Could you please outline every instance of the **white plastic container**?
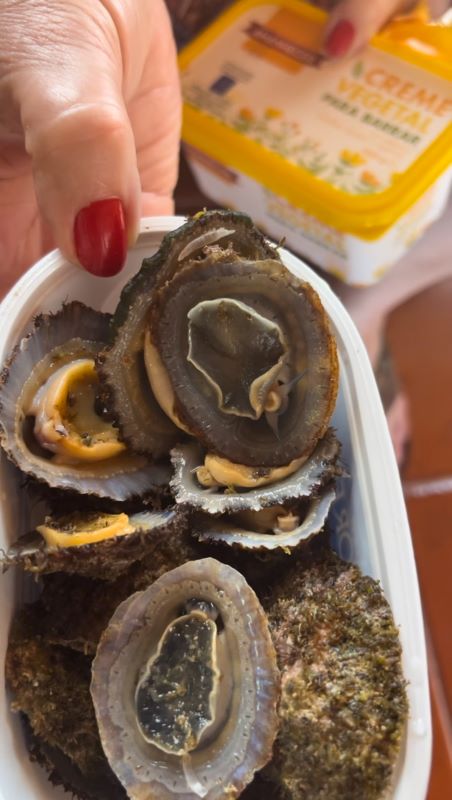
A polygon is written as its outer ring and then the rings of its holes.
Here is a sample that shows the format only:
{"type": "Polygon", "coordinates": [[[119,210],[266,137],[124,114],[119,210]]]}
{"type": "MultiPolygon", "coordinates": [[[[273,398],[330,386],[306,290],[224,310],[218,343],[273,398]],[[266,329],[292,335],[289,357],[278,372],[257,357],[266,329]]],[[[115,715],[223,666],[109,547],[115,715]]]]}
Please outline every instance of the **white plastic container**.
{"type": "MultiPolygon", "coordinates": [[[[343,445],[343,458],[351,477],[340,482],[338,500],[331,513],[335,545],[340,555],[359,564],[362,570],[380,580],[399,626],[403,650],[404,673],[408,681],[410,713],[403,750],[395,774],[393,800],[424,800],[427,790],[431,753],[431,728],[426,655],[418,585],[410,535],[399,477],[379,396],[365,349],[347,313],[324,281],[294,256],[281,250],[283,261],[296,275],[311,282],[318,292],[331,319],[339,348],[341,367],[340,394],[333,422],[343,445]]],[[[79,300],[96,308],[110,311],[115,307],[122,286],[138,269],[144,256],[152,254],[159,245],[162,235],[182,223],[181,217],[162,217],[142,221],[141,233],[137,245],[130,253],[124,271],[117,278],[99,279],[75,269],[56,251],[45,257],[24,275],[0,306],[0,364],[4,361],[11,349],[30,327],[33,316],[41,312],[56,311],[67,298],[79,300]]],[[[43,771],[29,762],[19,719],[11,713],[2,680],[0,699],[0,800],[51,800],[68,796],[50,786],[43,771]]],[[[31,526],[32,511],[20,486],[18,474],[2,455],[0,462],[0,547],[5,547],[31,526]]],[[[0,579],[0,655],[2,675],[10,621],[14,609],[30,591],[30,584],[11,570],[0,579]]]]}

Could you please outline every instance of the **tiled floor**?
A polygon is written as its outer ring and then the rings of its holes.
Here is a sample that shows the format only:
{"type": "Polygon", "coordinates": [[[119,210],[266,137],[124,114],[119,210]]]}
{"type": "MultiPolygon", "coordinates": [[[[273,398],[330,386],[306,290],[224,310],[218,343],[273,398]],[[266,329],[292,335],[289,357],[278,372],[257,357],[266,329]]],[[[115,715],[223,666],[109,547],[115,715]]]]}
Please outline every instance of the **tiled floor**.
{"type": "MultiPolygon", "coordinates": [[[[388,338],[399,373],[410,399],[412,418],[412,446],[404,472],[407,502],[418,568],[429,645],[434,737],[433,761],[428,800],[448,800],[452,795],[452,554],[452,280],[416,297],[395,312],[391,317],[388,338]],[[431,494],[441,488],[448,490],[442,494],[431,494]],[[428,492],[428,496],[418,497],[421,492],[428,492]]],[[[210,204],[197,192],[187,166],[182,162],[181,176],[176,194],[177,213],[190,214],[210,204]]]]}
{"type": "Polygon", "coordinates": [[[389,341],[402,379],[410,398],[412,419],[412,448],[404,473],[404,485],[419,575],[430,654],[430,669],[434,730],[434,749],[432,773],[428,800],[445,800],[452,795],[452,574],[452,279],[419,295],[398,309],[392,316],[389,327],[389,341]]]}

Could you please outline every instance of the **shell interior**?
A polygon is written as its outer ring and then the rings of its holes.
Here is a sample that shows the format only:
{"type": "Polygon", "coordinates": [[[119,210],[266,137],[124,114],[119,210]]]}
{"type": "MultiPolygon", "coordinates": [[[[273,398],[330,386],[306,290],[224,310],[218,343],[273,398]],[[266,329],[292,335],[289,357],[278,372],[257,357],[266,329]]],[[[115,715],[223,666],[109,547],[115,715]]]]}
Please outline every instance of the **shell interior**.
{"type": "Polygon", "coordinates": [[[144,338],[148,323],[149,311],[156,289],[180,271],[188,261],[203,258],[205,246],[215,247],[217,241],[227,252],[231,246],[234,252],[246,258],[277,258],[275,248],[269,245],[247,216],[239,213],[226,211],[214,211],[199,215],[165,237],[157,253],[144,261],[141,269],[124,288],[113,320],[114,340],[111,346],[102,353],[100,367],[106,386],[107,405],[112,407],[123,436],[137,452],[148,452],[156,457],[167,452],[181,437],[180,431],[162,411],[153,394],[147,379],[143,356],[144,338]]]}
{"type": "Polygon", "coordinates": [[[275,529],[274,533],[259,532],[240,527],[232,522],[227,517],[215,518],[205,517],[201,519],[197,518],[196,522],[192,529],[197,539],[202,542],[220,542],[230,545],[235,545],[247,550],[273,550],[279,548],[285,551],[293,549],[323,530],[331,507],[335,499],[335,489],[328,489],[319,497],[310,498],[308,511],[300,524],[289,531],[275,529]]]}
{"type": "Polygon", "coordinates": [[[233,462],[259,467],[281,467],[295,459],[309,456],[327,428],[336,400],[338,371],[336,347],[325,313],[312,286],[297,280],[278,260],[248,261],[239,259],[219,260],[207,255],[202,263],[192,262],[156,292],[150,310],[150,333],[153,345],[160,357],[159,376],[162,370],[174,394],[173,405],[177,416],[206,449],[233,462]]]}
{"type": "Polygon", "coordinates": [[[110,317],[75,302],[67,305],[57,314],[42,316],[36,319],[33,331],[16,348],[3,372],[0,387],[0,436],[3,449],[22,471],[38,481],[46,483],[52,488],[76,491],[80,494],[91,494],[120,501],[143,494],[165,484],[168,474],[166,465],[154,464],[144,457],[125,452],[107,460],[77,465],[60,464],[50,457],[50,453],[40,447],[33,436],[31,419],[25,416],[24,410],[33,395],[47,378],[64,364],[81,357],[94,357],[107,339],[110,317]],[[80,330],[86,338],[80,339],[80,330]]]}
{"type": "MultiPolygon", "coordinates": [[[[206,797],[212,800],[223,798],[226,786],[230,798],[238,796],[254,775],[270,758],[277,727],[276,707],[278,694],[279,676],[265,615],[254,593],[240,573],[212,558],[187,563],[165,574],[144,592],[136,594],[120,605],[101,639],[93,665],[91,690],[104,750],[111,765],[132,800],[155,797],[167,798],[183,796],[184,800],[206,797]],[[188,604],[197,606],[199,602],[217,610],[217,627],[216,668],[212,654],[213,636],[209,634],[204,654],[197,653],[197,662],[207,668],[203,707],[209,706],[211,690],[215,693],[215,669],[221,672],[212,725],[208,723],[193,750],[183,746],[184,755],[178,755],[149,741],[142,734],[136,719],[136,688],[145,681],[150,665],[155,664],[166,646],[162,641],[176,621],[183,617],[188,604]]],[[[158,696],[165,695],[169,703],[173,702],[176,685],[170,679],[161,692],[164,676],[157,670],[158,696]]],[[[177,684],[181,693],[189,689],[190,675],[185,674],[177,684]]],[[[187,709],[191,704],[186,699],[182,720],[187,723],[187,709]]],[[[172,717],[166,704],[167,720],[172,717]]],[[[173,737],[170,723],[169,741],[173,737]]]]}
{"type": "Polygon", "coordinates": [[[223,514],[246,509],[258,510],[295,498],[308,497],[337,473],[336,463],[340,452],[340,444],[331,428],[318,444],[310,458],[293,474],[275,484],[247,490],[234,492],[230,489],[226,491],[207,489],[200,486],[194,471],[203,463],[203,451],[199,446],[193,443],[181,445],[171,451],[171,459],[174,466],[174,474],[170,484],[176,503],[198,509],[214,515],[223,514]]]}

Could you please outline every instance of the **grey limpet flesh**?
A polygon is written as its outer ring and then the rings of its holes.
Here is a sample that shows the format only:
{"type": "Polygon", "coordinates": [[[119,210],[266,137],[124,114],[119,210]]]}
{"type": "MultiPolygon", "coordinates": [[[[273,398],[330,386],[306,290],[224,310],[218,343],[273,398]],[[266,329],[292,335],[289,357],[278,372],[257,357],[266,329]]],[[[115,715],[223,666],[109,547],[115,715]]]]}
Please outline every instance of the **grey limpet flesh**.
{"type": "Polygon", "coordinates": [[[239,547],[245,550],[265,550],[270,551],[280,548],[286,552],[298,547],[323,530],[330,510],[336,495],[335,490],[330,488],[318,497],[314,497],[310,499],[308,510],[301,523],[289,531],[285,531],[276,529],[274,533],[264,533],[240,527],[229,520],[227,516],[212,518],[205,515],[202,519],[198,516],[192,527],[193,534],[201,542],[216,542],[239,547]]]}
{"type": "Polygon", "coordinates": [[[207,489],[201,487],[196,477],[195,470],[203,463],[204,451],[196,444],[192,443],[181,445],[171,451],[171,458],[174,468],[174,474],[170,484],[176,503],[191,509],[201,510],[213,515],[223,514],[248,509],[258,511],[269,506],[276,505],[290,499],[309,497],[328,481],[338,474],[337,462],[340,452],[340,444],[333,430],[329,429],[317,445],[312,455],[296,472],[274,484],[240,491],[207,489]]]}

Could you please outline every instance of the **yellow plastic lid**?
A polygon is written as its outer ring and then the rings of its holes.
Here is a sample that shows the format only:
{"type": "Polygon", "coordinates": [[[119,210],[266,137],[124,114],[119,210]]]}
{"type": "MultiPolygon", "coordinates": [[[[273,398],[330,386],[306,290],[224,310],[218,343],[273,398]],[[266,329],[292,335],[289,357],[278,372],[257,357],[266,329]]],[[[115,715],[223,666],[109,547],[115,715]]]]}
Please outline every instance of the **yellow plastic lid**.
{"type": "Polygon", "coordinates": [[[322,53],[323,29],[328,15],[301,0],[242,0],[233,5],[179,55],[184,99],[183,141],[228,168],[239,171],[336,229],[368,239],[375,239],[413,205],[452,164],[452,28],[427,22],[422,13],[395,20],[363,51],[341,62],[327,62],[322,53]]]}

